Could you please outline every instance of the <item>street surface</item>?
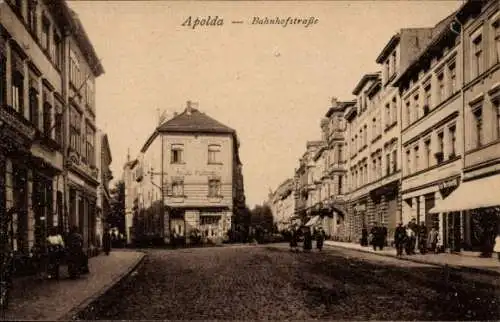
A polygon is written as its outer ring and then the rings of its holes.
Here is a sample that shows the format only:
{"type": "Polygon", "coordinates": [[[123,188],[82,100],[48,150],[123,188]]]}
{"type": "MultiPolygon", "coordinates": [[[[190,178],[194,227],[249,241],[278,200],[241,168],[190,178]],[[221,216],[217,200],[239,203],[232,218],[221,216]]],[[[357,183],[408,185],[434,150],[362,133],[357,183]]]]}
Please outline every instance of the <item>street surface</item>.
{"type": "Polygon", "coordinates": [[[242,246],[172,250],[148,250],[148,256],[140,270],[103,300],[100,306],[79,317],[87,319],[225,319],[230,320],[241,319],[295,319],[418,320],[500,320],[500,283],[498,277],[471,273],[452,271],[447,275],[441,268],[346,249],[328,248],[320,253],[315,250],[311,253],[291,253],[285,244],[278,245],[242,246]]]}

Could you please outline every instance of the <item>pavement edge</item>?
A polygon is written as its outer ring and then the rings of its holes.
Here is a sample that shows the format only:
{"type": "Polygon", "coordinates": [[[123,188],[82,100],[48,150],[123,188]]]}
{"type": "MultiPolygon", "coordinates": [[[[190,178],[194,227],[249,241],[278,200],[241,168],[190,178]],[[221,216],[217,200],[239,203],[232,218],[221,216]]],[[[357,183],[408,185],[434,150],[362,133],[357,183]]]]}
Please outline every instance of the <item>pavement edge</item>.
{"type": "Polygon", "coordinates": [[[111,282],[105,285],[98,291],[91,296],[82,301],[80,304],[74,307],[68,312],[59,318],[58,321],[72,321],[83,311],[99,300],[103,296],[131,274],[143,263],[147,255],[146,253],[142,252],[137,252],[142,255],[126,270],[121,274],[117,275],[111,282]]]}
{"type": "Polygon", "coordinates": [[[448,265],[449,268],[460,271],[465,271],[475,273],[479,273],[494,276],[500,276],[500,273],[489,269],[471,267],[456,265],[444,264],[426,261],[413,258],[405,257],[398,257],[400,256],[384,253],[379,253],[368,250],[348,247],[343,245],[335,245],[324,243],[329,247],[336,248],[340,248],[347,249],[359,252],[370,253],[375,255],[396,258],[396,259],[408,261],[416,263],[423,264],[440,267],[444,267],[448,265]]]}

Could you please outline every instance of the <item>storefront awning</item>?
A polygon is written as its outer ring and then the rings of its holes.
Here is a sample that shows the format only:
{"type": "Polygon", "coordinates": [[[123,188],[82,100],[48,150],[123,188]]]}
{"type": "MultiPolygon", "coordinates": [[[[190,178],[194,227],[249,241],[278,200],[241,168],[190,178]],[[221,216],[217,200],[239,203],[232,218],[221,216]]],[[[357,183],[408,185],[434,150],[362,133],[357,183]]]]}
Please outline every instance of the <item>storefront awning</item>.
{"type": "Polygon", "coordinates": [[[500,206],[500,195],[499,191],[500,185],[500,174],[488,177],[464,182],[460,184],[460,186],[447,197],[430,210],[429,213],[437,213],[450,212],[500,206]]]}
{"type": "Polygon", "coordinates": [[[320,217],[321,216],[315,216],[311,218],[305,225],[306,226],[313,226],[319,221],[320,217]]]}

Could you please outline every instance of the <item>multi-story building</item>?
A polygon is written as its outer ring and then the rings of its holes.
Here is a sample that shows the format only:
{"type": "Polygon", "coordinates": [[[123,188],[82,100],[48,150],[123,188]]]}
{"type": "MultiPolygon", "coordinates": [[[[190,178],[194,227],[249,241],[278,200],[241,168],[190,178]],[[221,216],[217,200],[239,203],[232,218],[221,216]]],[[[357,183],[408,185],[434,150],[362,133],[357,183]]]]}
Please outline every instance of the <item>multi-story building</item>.
{"type": "Polygon", "coordinates": [[[138,215],[137,210],[138,206],[137,199],[138,194],[137,189],[138,184],[135,179],[135,167],[138,163],[137,159],[131,160],[129,152],[127,155],[127,161],[123,167],[123,172],[122,179],[124,183],[125,187],[125,221],[125,233],[127,240],[127,244],[131,244],[135,238],[134,220],[138,215]]]}
{"type": "MultiPolygon", "coordinates": [[[[456,190],[441,200],[436,200],[436,206],[429,212],[439,214],[439,221],[443,227],[444,241],[450,241],[450,246],[457,250],[464,246],[468,248],[477,249],[489,244],[486,240],[492,240],[497,233],[499,221],[498,208],[500,201],[496,188],[500,183],[499,167],[500,161],[500,18],[498,1],[469,1],[462,6],[455,15],[455,29],[460,36],[457,56],[463,58],[457,60],[458,69],[463,70],[459,85],[460,100],[458,104],[462,114],[457,123],[463,122],[463,139],[457,139],[457,151],[462,153],[463,166],[462,181],[456,190]]],[[[453,155],[453,144],[446,152],[453,155]]]]}
{"type": "MultiPolygon", "coordinates": [[[[64,1],[48,2],[10,0],[0,3],[0,120],[1,125],[0,172],[0,209],[14,209],[12,247],[18,252],[27,253],[35,242],[43,243],[46,227],[57,226],[67,229],[68,223],[65,208],[66,193],[66,139],[69,135],[70,114],[67,107],[70,97],[74,96],[81,110],[88,109],[84,114],[91,125],[95,124],[95,112],[93,79],[103,73],[92,46],[80,22],[64,1]],[[77,51],[82,65],[92,75],[86,83],[91,90],[81,92],[79,82],[77,94],[70,94],[70,54],[77,51]]],[[[79,154],[86,156],[85,164],[96,165],[91,147],[96,133],[89,131],[82,134],[85,122],[83,117],[74,122],[77,135],[73,135],[79,154]]],[[[94,201],[97,184],[97,173],[89,167],[85,167],[80,171],[92,182],[94,201]]],[[[74,219],[72,223],[80,223],[82,228],[89,223],[88,214],[93,211],[88,202],[85,212],[80,212],[81,220],[74,219]]],[[[86,248],[89,244],[88,239],[93,233],[85,228],[86,248]]],[[[79,163],[80,159],[74,157],[67,161],[79,163]]],[[[79,187],[85,184],[78,180],[79,187]]]]}
{"type": "Polygon", "coordinates": [[[430,41],[432,37],[433,28],[410,28],[402,29],[392,37],[377,57],[376,62],[382,66],[382,73],[366,74],[352,92],[357,98],[357,104],[346,111],[346,118],[349,122],[348,141],[350,154],[349,173],[350,194],[349,192],[351,221],[350,233],[352,240],[360,239],[362,227],[377,223],[387,227],[391,238],[397,222],[401,220],[400,212],[401,196],[400,192],[401,172],[400,152],[401,148],[400,134],[401,134],[400,108],[401,104],[397,87],[393,85],[398,76],[430,41]]]}
{"type": "Polygon", "coordinates": [[[107,220],[111,210],[111,197],[109,188],[109,184],[113,177],[110,167],[112,161],[112,157],[107,134],[102,132],[101,130],[97,130],[96,150],[99,154],[97,158],[97,167],[100,172],[100,176],[97,199],[96,228],[96,238],[98,243],[102,240],[103,230],[107,224],[107,220]]]}
{"type": "Polygon", "coordinates": [[[455,17],[454,13],[437,24],[434,29],[432,41],[399,76],[395,84],[399,87],[402,103],[401,113],[402,127],[401,139],[402,143],[402,220],[404,224],[415,218],[417,222],[424,222],[429,230],[433,227],[439,228],[440,240],[449,245],[449,237],[455,235],[454,231],[460,232],[460,220],[455,221],[458,226],[444,228],[443,221],[435,214],[429,214],[435,203],[449,195],[460,184],[463,160],[463,148],[462,95],[460,89],[462,75],[459,37],[450,26],[455,17]]]}
{"type": "Polygon", "coordinates": [[[190,233],[196,229],[209,239],[220,241],[226,238],[231,226],[235,206],[244,201],[244,196],[234,195],[243,191],[241,171],[241,163],[239,157],[239,142],[237,138],[236,131],[222,124],[200,111],[189,101],[185,110],[157,127],[142,148],[135,166],[135,176],[139,217],[142,211],[150,224],[143,230],[149,234],[162,237],[169,243],[172,234],[184,238],[189,242],[190,233]]]}
{"type": "Polygon", "coordinates": [[[293,191],[294,183],[293,179],[288,179],[281,183],[278,187],[269,197],[268,205],[270,206],[271,211],[273,215],[273,220],[277,227],[279,231],[285,230],[290,226],[291,222],[291,218],[293,217],[295,208],[294,201],[293,191]]]}

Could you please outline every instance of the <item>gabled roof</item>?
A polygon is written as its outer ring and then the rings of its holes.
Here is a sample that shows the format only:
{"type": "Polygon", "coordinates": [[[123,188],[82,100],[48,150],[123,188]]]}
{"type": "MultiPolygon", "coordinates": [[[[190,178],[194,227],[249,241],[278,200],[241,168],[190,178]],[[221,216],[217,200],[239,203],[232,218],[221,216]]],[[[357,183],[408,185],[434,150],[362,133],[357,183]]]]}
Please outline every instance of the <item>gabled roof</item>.
{"type": "Polygon", "coordinates": [[[235,134],[235,130],[223,124],[194,108],[187,108],[185,111],[160,125],[157,129],[158,132],[172,132],[195,133],[210,133],[235,134]]]}
{"type": "Polygon", "coordinates": [[[361,90],[366,83],[371,80],[376,80],[380,78],[380,73],[376,72],[377,73],[369,73],[364,75],[355,87],[352,93],[354,95],[358,95],[361,90]]]}

